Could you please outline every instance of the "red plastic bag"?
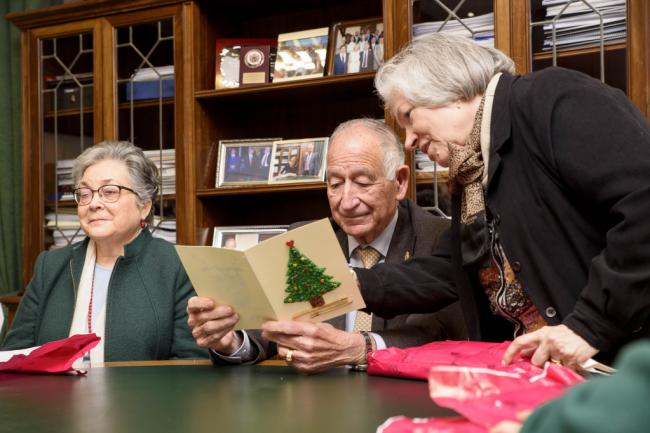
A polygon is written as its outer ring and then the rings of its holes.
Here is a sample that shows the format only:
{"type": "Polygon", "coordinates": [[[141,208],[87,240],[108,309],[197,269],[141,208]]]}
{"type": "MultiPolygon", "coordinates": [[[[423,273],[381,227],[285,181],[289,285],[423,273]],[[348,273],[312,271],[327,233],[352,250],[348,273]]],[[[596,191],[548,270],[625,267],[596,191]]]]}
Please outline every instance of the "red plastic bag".
{"type": "Polygon", "coordinates": [[[77,359],[97,345],[101,338],[94,334],[84,334],[82,335],[75,335],[65,339],[49,342],[37,348],[27,355],[17,354],[5,362],[0,362],[0,372],[41,373],[64,373],[69,371],[73,371],[72,366],[77,359]]]}
{"type": "Polygon", "coordinates": [[[478,426],[463,418],[416,418],[412,419],[404,416],[398,416],[387,419],[376,431],[376,433],[487,433],[485,428],[478,426]]]}
{"type": "Polygon", "coordinates": [[[468,341],[441,341],[404,349],[392,348],[371,352],[368,361],[368,374],[400,377],[427,380],[429,376],[429,371],[432,366],[437,365],[447,366],[452,365],[484,367],[489,368],[495,368],[500,366],[502,357],[510,342],[498,343],[472,342],[468,341]]]}
{"type": "MultiPolygon", "coordinates": [[[[372,352],[369,357],[368,373],[372,374],[423,379],[428,378],[431,398],[440,406],[450,408],[462,415],[471,423],[485,431],[501,421],[517,419],[517,413],[532,409],[550,399],[560,396],[569,386],[583,381],[582,377],[568,368],[549,363],[543,368],[536,367],[526,359],[518,357],[508,366],[501,366],[501,359],[510,342],[496,343],[458,341],[443,341],[406,349],[393,348],[372,352]]],[[[433,428],[425,431],[465,432],[470,427],[454,424],[439,430],[433,428]]],[[[386,432],[416,431],[390,428],[386,432]]]]}

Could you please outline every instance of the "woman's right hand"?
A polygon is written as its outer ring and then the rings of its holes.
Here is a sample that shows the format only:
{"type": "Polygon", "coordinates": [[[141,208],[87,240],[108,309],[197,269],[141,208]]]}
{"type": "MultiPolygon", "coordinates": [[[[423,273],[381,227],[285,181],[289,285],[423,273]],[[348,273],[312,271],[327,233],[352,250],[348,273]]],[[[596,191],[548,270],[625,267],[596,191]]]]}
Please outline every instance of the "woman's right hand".
{"type": "Polygon", "coordinates": [[[195,296],[189,299],[187,308],[188,316],[188,324],[192,331],[193,336],[200,347],[211,349],[225,355],[228,355],[236,351],[242,343],[241,339],[234,331],[234,326],[238,323],[239,319],[238,315],[231,306],[218,304],[211,298],[195,296]]]}

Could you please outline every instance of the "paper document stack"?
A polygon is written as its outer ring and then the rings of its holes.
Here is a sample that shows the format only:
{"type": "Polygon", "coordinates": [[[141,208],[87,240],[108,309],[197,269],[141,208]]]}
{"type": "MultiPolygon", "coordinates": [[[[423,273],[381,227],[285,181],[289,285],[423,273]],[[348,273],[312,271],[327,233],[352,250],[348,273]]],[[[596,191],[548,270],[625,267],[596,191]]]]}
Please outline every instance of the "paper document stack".
{"type": "Polygon", "coordinates": [[[159,238],[163,239],[171,243],[176,244],[176,219],[171,219],[163,218],[156,216],[153,223],[151,227],[152,235],[159,238]]]}
{"type": "Polygon", "coordinates": [[[175,178],[176,174],[175,169],[175,149],[171,148],[172,149],[167,149],[145,150],[144,152],[145,156],[155,163],[159,171],[162,184],[159,193],[160,195],[175,194],[175,178]]]}
{"type": "Polygon", "coordinates": [[[443,21],[435,21],[419,23],[413,25],[413,38],[414,40],[435,32],[441,32],[450,33],[474,39],[478,44],[494,47],[494,13],[489,13],[472,17],[462,18],[462,23],[456,19],[451,19],[446,23],[443,21]]]}
{"type": "Polygon", "coordinates": [[[57,212],[50,212],[45,215],[46,227],[51,232],[53,239],[52,249],[56,248],[60,248],[82,240],[86,237],[85,233],[81,230],[76,208],[67,208],[59,208],[57,212]]]}
{"type": "Polygon", "coordinates": [[[56,160],[57,191],[56,197],[52,197],[53,199],[64,200],[73,200],[73,194],[72,196],[73,189],[72,168],[74,161],[73,159],[56,160]]]}
{"type": "MultiPolygon", "coordinates": [[[[436,163],[433,161],[425,154],[418,149],[416,149],[414,157],[415,157],[416,171],[419,172],[434,172],[436,163]]],[[[448,171],[448,167],[437,166],[437,171],[440,172],[444,171],[448,171]]]]}
{"type": "MultiPolygon", "coordinates": [[[[569,48],[574,48],[599,45],[601,36],[600,25],[600,16],[582,1],[574,1],[562,12],[568,0],[544,0],[542,4],[546,9],[546,20],[552,20],[562,11],[561,17],[555,22],[555,44],[558,49],[569,48]]],[[[604,28],[602,36],[606,44],[620,43],[626,41],[626,0],[587,0],[587,2],[602,14],[604,28]]],[[[553,50],[553,24],[544,24],[544,41],[543,50],[553,50]]]]}

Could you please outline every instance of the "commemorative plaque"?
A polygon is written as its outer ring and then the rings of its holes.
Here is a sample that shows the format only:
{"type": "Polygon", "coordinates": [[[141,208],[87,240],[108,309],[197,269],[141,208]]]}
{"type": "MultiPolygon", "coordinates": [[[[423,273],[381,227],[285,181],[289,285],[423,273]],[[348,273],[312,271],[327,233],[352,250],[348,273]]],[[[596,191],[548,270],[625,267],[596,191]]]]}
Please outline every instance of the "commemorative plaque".
{"type": "Polygon", "coordinates": [[[270,64],[270,57],[271,51],[269,45],[260,45],[256,46],[242,46],[240,53],[240,86],[264,84],[269,82],[270,64]]]}

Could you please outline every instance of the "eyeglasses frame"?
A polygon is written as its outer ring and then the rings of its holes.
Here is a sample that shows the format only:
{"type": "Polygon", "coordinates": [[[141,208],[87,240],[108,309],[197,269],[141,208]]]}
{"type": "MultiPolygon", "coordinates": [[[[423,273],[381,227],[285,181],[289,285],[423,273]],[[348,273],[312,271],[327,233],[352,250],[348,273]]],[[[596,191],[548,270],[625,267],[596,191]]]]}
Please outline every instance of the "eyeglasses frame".
{"type": "Polygon", "coordinates": [[[125,186],[112,184],[101,185],[98,189],[93,189],[89,187],[80,187],[73,190],[73,197],[78,206],[85,206],[89,205],[92,201],[96,192],[98,195],[100,200],[104,203],[114,203],[120,200],[122,190],[125,190],[137,195],[136,191],[131,188],[125,186]],[[119,189],[120,193],[115,201],[105,201],[103,195],[99,193],[101,189],[108,186],[115,187],[119,189]],[[77,198],[77,191],[82,189],[87,189],[91,191],[92,195],[89,202],[82,205],[77,198]]]}

